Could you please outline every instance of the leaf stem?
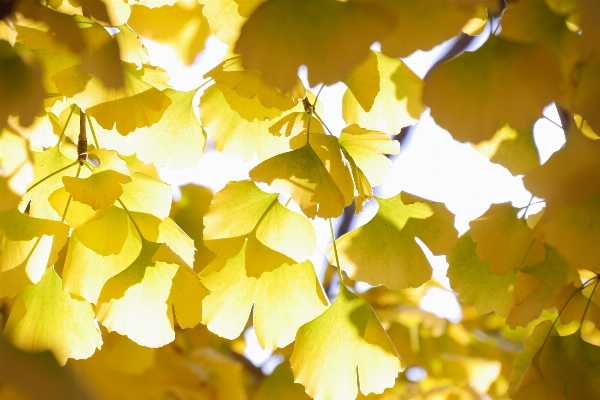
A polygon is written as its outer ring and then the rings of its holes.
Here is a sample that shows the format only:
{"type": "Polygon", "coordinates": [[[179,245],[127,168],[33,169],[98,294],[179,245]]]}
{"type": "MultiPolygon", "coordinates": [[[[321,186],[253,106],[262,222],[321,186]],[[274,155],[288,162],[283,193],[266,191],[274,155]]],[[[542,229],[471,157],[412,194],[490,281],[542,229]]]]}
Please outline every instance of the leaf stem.
{"type": "Polygon", "coordinates": [[[524,215],[523,213],[522,219],[525,220],[526,220],[526,215],[529,208],[533,200],[534,196],[535,195],[532,195],[528,203],[528,204],[525,208],[524,215]]]}
{"type": "Polygon", "coordinates": [[[39,181],[35,183],[27,189],[26,194],[37,186],[53,176],[69,168],[78,164],[80,160],[77,160],[72,163],[50,174],[43,178],[39,181]]]}
{"type": "Polygon", "coordinates": [[[330,230],[332,238],[333,245],[336,262],[336,266],[338,275],[338,278],[340,282],[340,285],[345,286],[341,272],[341,268],[340,266],[335,237],[333,226],[331,218],[328,218],[329,222],[330,230]]]}
{"type": "Polygon", "coordinates": [[[96,148],[99,148],[99,144],[96,136],[95,131],[93,127],[91,119],[89,115],[86,115],[86,117],[92,133],[92,135],[94,142],[96,148]]]}
{"type": "Polygon", "coordinates": [[[71,110],[68,117],[66,122],[64,126],[58,141],[60,143],[66,131],[68,125],[73,113],[76,106],[74,103],[71,107],[71,110]]]}
{"type": "Polygon", "coordinates": [[[316,110],[315,109],[314,114],[315,118],[324,126],[330,135],[334,136],[330,129],[327,126],[322,119],[316,112],[316,110]]]}
{"type": "Polygon", "coordinates": [[[146,240],[143,235],[139,227],[133,218],[131,214],[120,198],[117,200],[123,208],[132,222],[138,233],[143,241],[145,241],[146,240]]]}
{"type": "Polygon", "coordinates": [[[584,310],[581,321],[580,330],[581,332],[581,326],[582,326],[585,319],[585,317],[591,302],[593,301],[593,297],[596,290],[600,281],[599,279],[596,283],[596,284],[593,289],[589,299],[584,310]]]}

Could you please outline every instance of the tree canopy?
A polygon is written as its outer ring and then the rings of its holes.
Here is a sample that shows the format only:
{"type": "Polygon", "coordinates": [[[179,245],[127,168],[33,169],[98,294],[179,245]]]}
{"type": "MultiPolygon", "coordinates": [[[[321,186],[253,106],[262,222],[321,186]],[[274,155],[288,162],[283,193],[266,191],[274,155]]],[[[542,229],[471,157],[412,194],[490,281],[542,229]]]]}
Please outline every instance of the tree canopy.
{"type": "Polygon", "coordinates": [[[0,341],[0,399],[193,399],[242,400],[299,399],[595,399],[600,397],[600,175],[600,55],[600,2],[596,0],[93,0],[10,0],[0,3],[0,341]],[[467,143],[520,179],[532,196],[527,207],[494,203],[459,236],[452,213],[443,202],[403,191],[387,198],[374,195],[411,130],[427,109],[434,121],[458,142],[467,143]],[[254,163],[247,180],[233,181],[215,193],[203,186],[185,185],[175,201],[172,187],[159,178],[160,167],[180,170],[198,165],[209,139],[220,153],[254,163]],[[211,35],[230,47],[224,59],[204,76],[200,86],[186,92],[172,88],[168,72],[152,64],[142,38],[170,46],[184,64],[193,64],[211,35]],[[455,323],[420,308],[424,293],[437,286],[428,253],[447,258],[449,284],[460,302],[463,318],[455,323]],[[548,105],[556,106],[566,143],[542,164],[533,130],[548,105]],[[318,99],[321,88],[341,82],[348,88],[339,100],[345,127],[338,132],[329,130],[327,110],[318,99]],[[259,345],[280,362],[273,371],[263,371],[244,356],[244,332],[254,329],[259,345]],[[418,50],[427,51],[444,42],[450,45],[422,79],[402,60],[418,50]],[[328,219],[331,247],[319,255],[314,222],[328,219]],[[351,230],[351,220],[369,203],[377,208],[371,220],[351,230]],[[310,259],[316,255],[330,264],[320,277],[310,259]],[[486,38],[480,47],[469,47],[477,36],[486,38]],[[299,67],[306,67],[307,81],[299,79],[299,67]],[[530,212],[533,204],[543,204],[542,212],[530,212]]]}

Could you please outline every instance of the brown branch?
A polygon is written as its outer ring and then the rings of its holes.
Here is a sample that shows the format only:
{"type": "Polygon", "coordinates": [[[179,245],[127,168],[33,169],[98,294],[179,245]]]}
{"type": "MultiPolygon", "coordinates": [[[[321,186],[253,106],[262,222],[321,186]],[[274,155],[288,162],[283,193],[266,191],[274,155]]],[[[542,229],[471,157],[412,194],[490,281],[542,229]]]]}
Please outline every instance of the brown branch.
{"type": "Polygon", "coordinates": [[[78,159],[81,166],[87,159],[87,146],[86,123],[86,116],[84,112],[80,108],[80,129],[77,146],[78,150],[78,159]]]}

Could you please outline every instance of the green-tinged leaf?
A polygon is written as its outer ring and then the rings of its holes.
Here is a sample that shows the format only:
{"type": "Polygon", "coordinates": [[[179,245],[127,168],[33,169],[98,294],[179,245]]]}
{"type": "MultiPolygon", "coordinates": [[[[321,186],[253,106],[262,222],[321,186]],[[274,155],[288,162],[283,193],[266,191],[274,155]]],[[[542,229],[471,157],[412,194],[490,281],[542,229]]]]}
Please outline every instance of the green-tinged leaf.
{"type": "Polygon", "coordinates": [[[25,215],[16,210],[0,213],[0,297],[13,297],[30,285],[39,282],[47,268],[51,266],[57,261],[59,252],[66,243],[69,232],[67,225],[54,221],[39,219],[25,215]]]}
{"type": "Polygon", "coordinates": [[[344,81],[348,81],[349,89],[345,92],[342,102],[342,115],[348,125],[357,124],[366,129],[381,131],[389,135],[397,135],[403,127],[415,124],[426,107],[420,102],[424,84],[422,80],[399,59],[390,58],[378,52],[370,52],[367,58],[352,71],[344,81]],[[376,81],[377,85],[366,86],[372,81],[376,81]],[[371,107],[365,107],[371,103],[371,107]],[[371,65],[375,63],[375,68],[371,65]]]}
{"type": "Polygon", "coordinates": [[[513,395],[514,391],[519,388],[521,380],[523,379],[526,372],[529,367],[534,356],[545,340],[552,326],[552,321],[543,321],[537,325],[529,337],[525,342],[525,347],[517,356],[514,362],[514,367],[510,377],[510,381],[508,389],[508,394],[513,395]]]}
{"type": "Polygon", "coordinates": [[[255,400],[273,400],[277,399],[296,400],[310,400],[310,397],[306,393],[301,385],[294,382],[294,377],[289,362],[283,362],[274,369],[272,373],[265,378],[258,389],[255,400]]]}
{"type": "Polygon", "coordinates": [[[254,11],[242,29],[233,52],[243,55],[243,64],[245,68],[260,71],[266,81],[286,92],[293,87],[297,79],[298,68],[302,65],[308,66],[308,79],[311,86],[315,86],[319,83],[332,84],[344,78],[352,67],[366,58],[371,44],[382,39],[393,27],[395,23],[394,18],[383,8],[374,3],[351,2],[345,3],[329,0],[311,0],[299,2],[280,0],[263,3],[254,11]],[[281,40],[282,32],[285,32],[285,40],[281,40]]]}
{"type": "Polygon", "coordinates": [[[270,349],[284,347],[293,341],[299,327],[318,316],[328,306],[328,301],[316,276],[313,265],[310,261],[292,265],[285,264],[270,272],[264,272],[258,279],[247,276],[245,269],[245,246],[239,254],[229,259],[218,257],[201,272],[202,282],[211,293],[204,298],[202,323],[207,325],[210,330],[227,339],[235,339],[242,333],[253,306],[254,325],[259,343],[263,348],[270,349]]]}
{"type": "Polygon", "coordinates": [[[447,273],[452,288],[458,295],[458,299],[473,306],[480,315],[493,311],[500,316],[504,317],[508,315],[517,270],[512,270],[504,275],[495,275],[490,272],[489,262],[480,262],[476,252],[476,245],[468,234],[464,234],[459,240],[456,248],[447,255],[447,259],[449,266],[447,273]]]}
{"type": "Polygon", "coordinates": [[[129,135],[128,139],[132,145],[141,161],[159,166],[165,166],[176,169],[188,168],[197,165],[204,150],[206,139],[206,134],[194,113],[192,103],[196,90],[188,92],[181,92],[166,88],[164,92],[170,99],[171,103],[160,120],[151,126],[138,129],[129,135]]]}
{"type": "Polygon", "coordinates": [[[470,236],[477,245],[476,251],[481,261],[485,262],[489,261],[490,272],[500,275],[506,274],[510,270],[538,264],[545,259],[545,249],[542,242],[534,238],[532,230],[527,225],[525,220],[517,218],[518,209],[508,203],[492,204],[488,210],[480,217],[470,222],[470,236]]]}
{"type": "Polygon", "coordinates": [[[342,284],[338,296],[334,302],[322,315],[301,327],[296,335],[293,354],[290,360],[296,382],[301,383],[312,398],[323,398],[335,400],[348,400],[355,399],[358,393],[358,385],[362,394],[380,393],[387,388],[393,386],[397,376],[404,368],[391,341],[369,304],[352,293],[342,284]]]}
{"type": "MultiPolygon", "coordinates": [[[[436,255],[446,254],[456,246],[457,232],[454,226],[454,217],[443,204],[431,201],[406,193],[401,193],[389,199],[376,198],[379,208],[377,214],[366,224],[340,237],[336,242],[340,260],[340,266],[352,279],[367,282],[373,285],[382,284],[391,289],[404,289],[410,287],[418,287],[431,278],[432,268],[416,241],[418,237],[436,255]]],[[[327,254],[330,263],[334,264],[335,260],[333,246],[329,247],[327,254]]]]}
{"type": "Polygon", "coordinates": [[[320,157],[309,143],[296,150],[278,155],[263,162],[251,170],[249,174],[251,179],[257,182],[265,182],[275,189],[288,193],[300,206],[304,214],[311,218],[318,216],[322,218],[336,217],[341,215],[346,204],[345,196],[339,188],[320,157]]]}
{"type": "Polygon", "coordinates": [[[533,127],[522,131],[514,130],[507,125],[498,130],[490,140],[481,142],[473,147],[489,158],[491,162],[502,165],[506,168],[514,175],[519,175],[527,173],[540,165],[540,159],[538,151],[534,141],[533,132],[533,127]]]}
{"type": "Polygon", "coordinates": [[[85,301],[75,299],[67,292],[62,289],[61,280],[53,269],[49,268],[38,283],[22,292],[17,299],[4,329],[3,334],[17,347],[30,352],[49,350],[53,352],[60,364],[64,365],[68,358],[80,359],[90,357],[102,344],[101,334],[95,323],[93,310],[91,305],[85,301]]]}
{"type": "Polygon", "coordinates": [[[118,157],[117,152],[100,149],[96,149],[88,153],[100,160],[100,165],[93,169],[92,175],[86,178],[63,176],[62,180],[66,191],[71,194],[74,200],[88,205],[94,210],[98,210],[112,205],[123,193],[122,185],[131,181],[125,161],[118,157]]]}
{"type": "Polygon", "coordinates": [[[32,152],[33,156],[34,174],[34,182],[22,199],[19,209],[23,211],[29,204],[29,215],[39,218],[59,220],[61,216],[54,210],[47,197],[62,186],[62,176],[75,176],[76,170],[74,160],[66,157],[60,150],[60,145],[57,146],[42,152],[32,152]],[[71,165],[73,165],[69,168],[65,168],[71,165]]]}
{"type": "Polygon", "coordinates": [[[89,115],[95,118],[98,123],[106,129],[112,129],[116,123],[116,128],[121,134],[125,135],[139,128],[151,125],[159,121],[171,103],[170,97],[137,77],[125,66],[124,83],[122,87],[115,89],[104,86],[100,80],[85,73],[77,65],[66,69],[54,75],[53,79],[61,93],[68,97],[72,97],[75,103],[89,115]]]}
{"type": "Polygon", "coordinates": [[[238,254],[247,239],[245,266],[247,276],[258,278],[263,272],[272,271],[285,263],[292,264],[306,260],[314,251],[316,244],[316,236],[311,223],[303,216],[292,211],[281,205],[277,199],[277,194],[269,194],[262,191],[251,181],[229,182],[223,190],[215,194],[210,207],[204,218],[204,242],[210,249],[225,259],[238,254]]]}
{"type": "Polygon", "coordinates": [[[543,108],[558,97],[562,76],[556,56],[542,44],[519,44],[492,35],[477,51],[464,53],[433,70],[427,79],[423,94],[423,102],[431,108],[431,115],[439,126],[448,130],[457,141],[477,143],[492,138],[497,130],[507,124],[516,130],[526,130],[541,116],[543,108]]]}
{"type": "Polygon", "coordinates": [[[100,294],[97,307],[97,319],[110,331],[115,331],[130,338],[138,344],[149,347],[159,347],[171,342],[175,338],[172,307],[174,308],[181,326],[190,327],[199,322],[202,311],[199,305],[202,299],[207,293],[197,277],[190,270],[181,259],[164,244],[142,240],[142,248],[136,260],[127,268],[107,281],[100,294]]]}
{"type": "Polygon", "coordinates": [[[120,199],[129,211],[145,213],[153,215],[162,220],[169,215],[172,197],[172,191],[170,186],[159,179],[151,177],[142,173],[137,172],[131,174],[132,182],[122,185],[123,189],[123,193],[120,199]]]}

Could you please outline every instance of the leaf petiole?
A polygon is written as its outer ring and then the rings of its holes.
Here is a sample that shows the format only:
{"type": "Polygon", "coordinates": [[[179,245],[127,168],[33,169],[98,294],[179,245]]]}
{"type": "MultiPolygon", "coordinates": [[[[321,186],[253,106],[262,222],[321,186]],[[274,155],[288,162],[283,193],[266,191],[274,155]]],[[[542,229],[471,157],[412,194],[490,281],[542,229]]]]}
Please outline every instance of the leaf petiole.
{"type": "Polygon", "coordinates": [[[596,285],[595,285],[589,298],[583,313],[581,321],[580,330],[580,334],[581,332],[581,325],[582,327],[584,320],[585,322],[585,317],[591,302],[593,301],[593,297],[596,290],[600,281],[600,280],[597,279],[596,285]]]}
{"type": "Polygon", "coordinates": [[[117,200],[123,208],[127,214],[137,231],[140,236],[140,238],[144,241],[146,240],[143,235],[139,227],[133,218],[133,217],[120,198],[117,200]]]}
{"type": "Polygon", "coordinates": [[[96,136],[95,131],[93,127],[91,119],[89,115],[86,115],[87,120],[91,130],[95,146],[97,147],[95,148],[99,148],[99,144],[96,136]]]}
{"type": "Polygon", "coordinates": [[[27,193],[37,186],[53,176],[78,164],[79,164],[79,160],[76,160],[76,161],[48,175],[28,188],[26,192],[27,193]]]}
{"type": "Polygon", "coordinates": [[[345,286],[344,282],[343,281],[343,277],[341,273],[341,269],[340,265],[339,260],[336,243],[335,236],[332,223],[331,218],[329,218],[329,222],[330,230],[332,238],[333,245],[336,262],[336,266],[339,280],[341,285],[345,286]]]}
{"type": "Polygon", "coordinates": [[[71,107],[71,110],[68,117],[66,122],[64,126],[58,141],[60,143],[65,133],[70,120],[73,114],[74,110],[76,106],[74,103],[71,107]]]}
{"type": "MultiPolygon", "coordinates": [[[[66,217],[66,214],[68,210],[70,203],[72,199],[72,195],[70,194],[66,205],[61,219],[61,222],[64,222],[66,217]]],[[[75,177],[78,178],[81,170],[81,163],[78,167],[77,173],[76,173],[75,177]]]]}

